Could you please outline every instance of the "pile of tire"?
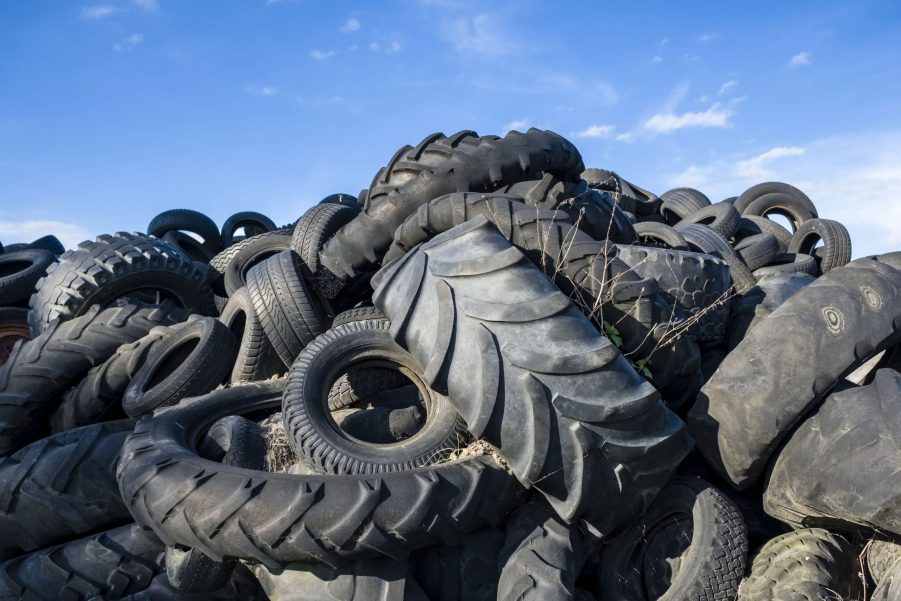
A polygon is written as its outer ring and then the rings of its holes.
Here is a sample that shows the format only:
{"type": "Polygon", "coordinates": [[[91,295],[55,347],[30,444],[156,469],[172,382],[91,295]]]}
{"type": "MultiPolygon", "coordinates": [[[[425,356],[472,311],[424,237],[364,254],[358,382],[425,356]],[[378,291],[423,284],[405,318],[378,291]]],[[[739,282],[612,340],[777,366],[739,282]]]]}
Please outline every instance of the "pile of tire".
{"type": "Polygon", "coordinates": [[[768,182],[714,204],[700,191],[680,187],[658,196],[607,170],[585,168],[577,148],[555,133],[533,129],[504,137],[437,133],[399,150],[360,195],[332,194],[283,227],[257,212],[237,213],[219,227],[206,215],[187,209],[164,210],[141,233],[104,235],[66,251],[53,236],[3,249],[0,267],[0,599],[285,599],[361,601],[638,600],[898,599],[901,587],[901,365],[901,252],[851,261],[851,239],[841,223],[820,218],[811,199],[789,184],[768,182]]]}

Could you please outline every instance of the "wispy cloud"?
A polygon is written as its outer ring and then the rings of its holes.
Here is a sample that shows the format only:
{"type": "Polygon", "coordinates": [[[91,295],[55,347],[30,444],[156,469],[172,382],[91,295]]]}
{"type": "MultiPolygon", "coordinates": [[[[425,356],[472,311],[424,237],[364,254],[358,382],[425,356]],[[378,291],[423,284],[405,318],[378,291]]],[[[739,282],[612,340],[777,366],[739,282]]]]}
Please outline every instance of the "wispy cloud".
{"type": "Polygon", "coordinates": [[[659,63],[663,62],[662,56],[656,55],[651,59],[651,62],[656,64],[659,63]]]}
{"type": "Polygon", "coordinates": [[[721,96],[726,94],[737,86],[738,84],[737,80],[732,79],[732,80],[727,81],[721,85],[718,91],[718,95],[721,96]]]}
{"type": "Polygon", "coordinates": [[[614,140],[626,143],[631,143],[634,139],[634,134],[631,132],[625,132],[616,135],[614,140]]]}
{"type": "Polygon", "coordinates": [[[735,173],[740,176],[755,179],[766,179],[772,177],[772,173],[765,168],[766,165],[781,158],[797,156],[805,154],[805,148],[792,146],[793,147],[775,147],[754,157],[746,160],[738,161],[735,166],[735,173]]]}
{"type": "Polygon", "coordinates": [[[81,8],[81,17],[85,19],[94,20],[102,19],[113,15],[123,10],[113,5],[93,5],[91,6],[85,6],[81,8]]]}
{"type": "Polygon", "coordinates": [[[361,24],[359,20],[355,18],[348,18],[345,22],[340,28],[340,31],[346,33],[359,31],[361,28],[361,24]]]}
{"type": "Polygon", "coordinates": [[[53,220],[38,220],[10,221],[0,219],[0,238],[8,243],[23,242],[30,242],[44,235],[53,234],[68,248],[74,248],[81,242],[92,238],[87,229],[81,225],[53,220]]]}
{"type": "Polygon", "coordinates": [[[678,114],[670,112],[655,114],[642,124],[643,128],[655,133],[668,134],[682,129],[697,128],[723,128],[731,126],[729,120],[733,113],[731,106],[724,106],[716,102],[705,111],[691,111],[678,114]]]}
{"type": "Polygon", "coordinates": [[[521,130],[526,128],[529,124],[528,119],[518,119],[508,123],[503,126],[502,131],[507,132],[514,130],[521,130]]]}
{"type": "Polygon", "coordinates": [[[715,40],[719,38],[721,34],[714,32],[707,32],[697,37],[697,41],[700,43],[707,43],[715,40]]]}
{"type": "Polygon", "coordinates": [[[578,138],[610,138],[615,128],[613,125],[591,125],[580,131],[570,133],[571,137],[578,138]]]}
{"type": "Polygon", "coordinates": [[[280,90],[279,86],[265,85],[255,85],[246,86],[245,90],[250,93],[265,96],[274,96],[278,94],[280,90]]]}
{"type": "Polygon", "coordinates": [[[440,32],[443,38],[459,53],[492,56],[501,56],[511,54],[519,48],[518,44],[508,37],[499,18],[492,14],[482,13],[471,16],[467,16],[444,20],[441,25],[440,32]]]}
{"type": "Polygon", "coordinates": [[[335,55],[335,50],[322,51],[317,49],[313,49],[310,54],[311,58],[318,61],[329,59],[335,55]]]}
{"type": "Polygon", "coordinates": [[[799,53],[791,57],[791,58],[788,62],[788,66],[794,68],[811,64],[810,63],[811,53],[804,51],[799,53]]]}
{"type": "Polygon", "coordinates": [[[122,52],[134,49],[144,41],[144,36],[140,33],[135,33],[115,43],[112,48],[117,52],[122,52]]]}
{"type": "Polygon", "coordinates": [[[143,10],[150,12],[158,9],[158,0],[133,0],[134,4],[143,10]]]}

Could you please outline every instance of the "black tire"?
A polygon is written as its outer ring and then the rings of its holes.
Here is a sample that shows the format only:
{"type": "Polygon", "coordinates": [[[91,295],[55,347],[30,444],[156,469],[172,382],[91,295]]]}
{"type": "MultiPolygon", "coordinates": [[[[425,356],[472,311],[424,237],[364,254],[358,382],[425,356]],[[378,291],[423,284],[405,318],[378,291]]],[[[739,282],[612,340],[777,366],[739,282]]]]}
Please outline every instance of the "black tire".
{"type": "Polygon", "coordinates": [[[183,317],[169,302],[158,308],[143,308],[133,305],[103,310],[95,305],[83,316],[64,322],[57,321],[33,340],[17,344],[8,360],[0,369],[0,405],[3,409],[0,419],[0,456],[6,455],[49,432],[48,418],[67,388],[75,384],[94,366],[101,364],[114,354],[120,345],[130,343],[147,334],[154,326],[173,323],[183,317]]]}
{"type": "Polygon", "coordinates": [[[792,238],[788,248],[789,253],[801,253],[813,256],[817,242],[822,240],[822,247],[816,248],[818,252],[816,256],[819,273],[824,273],[846,264],[851,261],[852,248],[850,235],[844,225],[836,221],[816,218],[807,221],[802,224],[792,238]]]}
{"type": "Polygon", "coordinates": [[[151,529],[131,524],[7,561],[0,566],[0,598],[45,600],[68,599],[120,599],[145,590],[162,570],[159,560],[163,552],[163,545],[151,529]]]}
{"type": "Polygon", "coordinates": [[[682,235],[671,226],[661,223],[647,221],[638,223],[633,226],[638,238],[638,245],[643,246],[669,248],[675,250],[681,250],[686,251],[690,249],[688,243],[682,235]]]}
{"type": "Polygon", "coordinates": [[[413,556],[413,575],[420,584],[429,599],[439,599],[443,601],[494,601],[498,600],[497,587],[500,574],[498,560],[506,537],[502,529],[486,528],[463,536],[460,543],[453,545],[441,545],[424,549],[413,556]]]}
{"type": "Polygon", "coordinates": [[[235,243],[235,234],[238,229],[243,229],[245,239],[277,229],[276,224],[268,217],[258,212],[250,211],[242,211],[234,214],[227,218],[222,227],[221,232],[221,237],[225,248],[227,248],[235,243]]]}
{"type": "Polygon", "coordinates": [[[200,242],[191,236],[180,231],[174,230],[164,234],[161,240],[183,254],[189,257],[194,261],[199,263],[206,264],[210,261],[215,254],[200,242]]]}
{"type": "Polygon", "coordinates": [[[721,235],[724,239],[729,240],[738,229],[741,217],[739,213],[731,206],[727,204],[717,203],[718,204],[709,205],[695,211],[679,221],[678,225],[697,224],[706,225],[721,235]]]}
{"type": "Polygon", "coordinates": [[[776,237],[779,244],[779,253],[787,252],[793,233],[778,223],[765,217],[751,216],[742,216],[738,229],[735,236],[738,240],[755,234],[768,233],[776,237]]]}
{"type": "Polygon", "coordinates": [[[598,598],[606,600],[629,601],[679,601],[693,599],[735,599],[746,568],[749,545],[747,531],[740,511],[728,497],[703,480],[692,477],[680,477],[669,483],[635,525],[607,543],[601,550],[598,598]]]}
{"type": "Polygon", "coordinates": [[[276,353],[286,366],[290,366],[306,344],[327,329],[327,318],[322,308],[303,277],[300,257],[293,250],[287,250],[274,255],[249,270],[247,288],[254,308],[266,334],[276,353]]]}
{"type": "Polygon", "coordinates": [[[750,573],[739,591],[738,601],[771,601],[779,599],[794,599],[816,601],[845,601],[859,599],[861,594],[861,580],[858,576],[858,553],[847,540],[840,536],[821,529],[806,529],[785,534],[770,541],[759,550],[752,562],[750,573]]]}
{"type": "Polygon", "coordinates": [[[688,422],[699,449],[717,470],[738,488],[746,488],[761,475],[770,457],[801,416],[845,374],[875,354],[896,342],[901,331],[901,272],[877,260],[859,259],[824,275],[795,294],[752,329],[723,362],[712,379],[704,386],[688,416],[688,422]],[[810,361],[810,349],[817,349],[817,360],[810,361]]]}
{"type": "Polygon", "coordinates": [[[691,188],[676,188],[663,193],[660,197],[661,201],[660,209],[660,213],[669,225],[675,225],[692,214],[702,209],[711,205],[709,198],[699,191],[691,188]]]}
{"type": "Polygon", "coordinates": [[[239,344],[235,361],[228,380],[229,384],[265,380],[275,375],[284,373],[287,368],[275,351],[265,334],[263,326],[252,304],[246,285],[233,293],[223,309],[219,319],[232,333],[239,344]]]}
{"type": "Polygon", "coordinates": [[[322,263],[337,281],[323,284],[327,296],[334,296],[341,287],[340,280],[353,277],[378,261],[391,244],[393,231],[420,206],[439,196],[454,192],[489,192],[518,181],[540,179],[546,172],[566,180],[577,180],[584,167],[577,149],[571,143],[555,133],[532,128],[524,134],[513,130],[503,138],[491,136],[480,138],[473,132],[464,131],[449,137],[437,134],[428,137],[415,148],[405,147],[398,151],[387,166],[377,174],[370,189],[366,209],[327,242],[321,254],[322,263]]]}
{"type": "Polygon", "coordinates": [[[901,375],[893,369],[879,369],[872,384],[829,395],[814,415],[798,426],[781,450],[770,472],[764,497],[764,507],[769,514],[796,527],[825,527],[853,532],[860,526],[901,536],[901,514],[898,510],[896,472],[901,460],[901,375]]]}
{"type": "Polygon", "coordinates": [[[376,320],[381,319],[386,320],[387,318],[381,310],[373,306],[363,306],[346,310],[336,315],[332,323],[332,328],[356,321],[367,320],[376,320]]]}
{"type": "Polygon", "coordinates": [[[770,214],[778,214],[784,216],[791,224],[795,233],[803,223],[818,216],[815,208],[796,198],[779,193],[771,193],[760,196],[742,209],[742,216],[756,216],[765,217],[770,214]]]}
{"type": "MultiPolygon", "coordinates": [[[[410,562],[395,560],[389,557],[370,559],[363,559],[338,568],[314,564],[299,566],[295,569],[280,571],[274,573],[263,568],[256,568],[255,573],[267,595],[267,599],[291,599],[299,601],[431,601],[422,591],[417,580],[410,575],[410,562]]],[[[444,601],[448,597],[440,597],[444,601]]]]}
{"type": "Polygon", "coordinates": [[[308,210],[304,214],[298,221],[293,233],[290,246],[301,258],[304,275],[312,286],[316,287],[318,274],[321,268],[319,254],[327,241],[340,229],[360,213],[358,206],[351,206],[341,203],[330,203],[315,205],[308,210]]]}
{"type": "Polygon", "coordinates": [[[752,235],[742,239],[735,244],[734,248],[735,252],[739,255],[746,265],[752,272],[763,267],[773,261],[780,253],[780,245],[778,240],[770,233],[761,233],[752,235]]]}
{"type": "Polygon", "coordinates": [[[893,542],[881,540],[872,540],[865,546],[866,556],[867,571],[873,583],[880,584],[885,580],[891,568],[896,564],[901,561],[901,544],[893,542]]]}
{"type": "Polygon", "coordinates": [[[530,502],[514,511],[506,525],[506,539],[497,563],[501,569],[497,589],[497,599],[541,601],[571,600],[575,597],[576,580],[585,561],[588,548],[587,535],[577,526],[564,524],[544,502],[530,502]]]}
{"type": "Polygon", "coordinates": [[[11,456],[0,459],[0,479],[4,484],[0,499],[0,559],[7,559],[132,521],[119,495],[115,474],[118,456],[125,439],[134,427],[130,420],[122,420],[89,426],[42,439],[23,448],[11,456]]]}
{"type": "Polygon", "coordinates": [[[484,216],[447,231],[382,270],[376,277],[374,301],[392,321],[392,336],[414,356],[428,386],[447,396],[466,422],[473,435],[497,447],[520,482],[542,493],[565,523],[584,520],[596,532],[605,533],[640,514],[648,497],[667,479],[686,452],[689,443],[679,419],[662,404],[656,391],[633,370],[626,360],[550,280],[504,237],[484,216]],[[608,484],[615,474],[631,479],[616,486],[608,484]],[[607,432],[617,431],[615,437],[607,439],[607,432]],[[604,389],[603,401],[595,394],[604,389]],[[640,481],[630,478],[641,472],[640,481]]]}
{"type": "Polygon", "coordinates": [[[122,403],[124,411],[133,418],[138,418],[158,408],[172,405],[184,398],[207,393],[226,380],[233,367],[238,345],[229,328],[221,322],[211,317],[191,316],[185,324],[179,324],[178,332],[166,337],[148,351],[143,365],[137,371],[125,390],[122,403]]]}
{"type": "Polygon", "coordinates": [[[161,241],[139,235],[121,233],[101,236],[93,242],[82,242],[77,249],[64,252],[58,263],[49,266],[45,277],[38,281],[37,290],[30,300],[29,323],[34,336],[42,332],[53,319],[68,320],[84,314],[93,305],[112,306],[132,297],[157,303],[162,299],[172,300],[175,304],[195,312],[210,315],[216,313],[212,292],[206,282],[207,272],[187,257],[161,241]]]}
{"type": "Polygon", "coordinates": [[[35,240],[27,245],[29,249],[36,250],[44,250],[58,256],[65,252],[65,247],[57,237],[53,235],[45,235],[35,240]]]}
{"type": "Polygon", "coordinates": [[[320,201],[319,204],[336,204],[346,206],[357,210],[358,213],[362,205],[360,202],[358,197],[353,195],[340,193],[336,193],[327,196],[320,201]]]}
{"type": "Polygon", "coordinates": [[[234,249],[231,260],[225,265],[223,272],[223,278],[225,293],[230,296],[246,285],[248,273],[252,267],[281,252],[291,248],[291,233],[276,230],[245,239],[238,245],[233,246],[225,252],[234,249]]]}
{"type": "Polygon", "coordinates": [[[15,306],[27,301],[35,289],[36,284],[45,274],[47,269],[56,259],[52,253],[44,250],[24,250],[15,252],[0,255],[0,306],[7,307],[15,306]]]}
{"type": "Polygon", "coordinates": [[[794,274],[796,273],[816,276],[818,271],[816,262],[812,256],[798,253],[783,253],[778,255],[765,266],[757,269],[753,273],[754,277],[758,279],[769,276],[777,275],[794,274]]]}
{"type": "Polygon", "coordinates": [[[619,248],[618,256],[643,278],[654,278],[668,301],[681,312],[685,322],[681,327],[700,344],[715,345],[723,340],[729,319],[731,303],[731,280],[729,266],[723,261],[711,255],[699,253],[662,249],[624,246],[619,248]]]}
{"type": "Polygon", "coordinates": [[[353,370],[339,376],[334,382],[328,392],[328,411],[337,411],[364,401],[382,392],[395,390],[409,384],[409,380],[398,371],[391,369],[375,367],[353,370]]]}
{"type": "Polygon", "coordinates": [[[150,524],[167,544],[197,548],[213,559],[228,557],[251,559],[276,570],[299,561],[318,561],[334,566],[354,559],[387,555],[401,560],[416,549],[452,540],[487,523],[498,524],[521,499],[522,490],[510,475],[485,456],[396,474],[356,476],[300,475],[254,471],[227,466],[200,458],[195,451],[198,440],[220,417],[275,409],[280,403],[284,381],[275,380],[219,390],[140,421],[125,444],[119,464],[118,478],[121,494],[133,515],[142,523],[150,524]],[[196,488],[197,474],[203,472],[204,485],[196,488]],[[172,495],[183,486],[187,494],[172,495]],[[210,499],[219,499],[214,507],[210,499]]]}
{"type": "Polygon", "coordinates": [[[815,212],[816,210],[812,202],[809,197],[797,188],[788,184],[780,182],[765,182],[753,186],[745,191],[735,200],[734,205],[737,210],[741,213],[755,200],[765,195],[776,193],[791,197],[801,203],[809,210],[815,212]]]}
{"type": "Polygon", "coordinates": [[[873,592],[870,601],[895,601],[901,598],[901,560],[893,565],[883,581],[879,584],[873,592]]]}
{"type": "Polygon", "coordinates": [[[720,234],[707,226],[695,224],[678,225],[677,230],[686,240],[693,251],[710,254],[725,261],[728,265],[733,283],[737,292],[743,294],[756,284],[756,278],[729,244],[720,234]]]}
{"type": "Polygon", "coordinates": [[[223,241],[218,226],[205,214],[189,209],[171,209],[163,212],[154,217],[148,225],[147,234],[161,238],[169,231],[186,231],[194,233],[200,236],[208,251],[214,254],[221,251],[223,247],[223,241]]]}
{"type": "Polygon", "coordinates": [[[27,320],[28,314],[28,310],[21,307],[0,307],[0,367],[7,361],[17,342],[31,340],[31,335],[27,320]]]}
{"type": "Polygon", "coordinates": [[[431,390],[423,380],[412,357],[392,339],[389,333],[390,322],[383,320],[353,322],[327,331],[304,349],[290,369],[283,399],[283,416],[290,443],[300,459],[321,473],[368,474],[409,470],[440,461],[457,449],[466,438],[466,426],[448,400],[431,390]],[[392,444],[378,444],[349,435],[329,415],[328,394],[337,376],[353,367],[367,364],[396,370],[408,378],[408,383],[415,384],[426,413],[425,420],[420,429],[410,437],[392,444]]]}
{"type": "Polygon", "coordinates": [[[786,274],[776,274],[760,278],[757,285],[736,301],[733,305],[731,318],[727,328],[727,346],[730,351],[736,347],[754,326],[769,315],[779,306],[804,287],[815,281],[815,277],[802,273],[790,273],[786,274]]]}

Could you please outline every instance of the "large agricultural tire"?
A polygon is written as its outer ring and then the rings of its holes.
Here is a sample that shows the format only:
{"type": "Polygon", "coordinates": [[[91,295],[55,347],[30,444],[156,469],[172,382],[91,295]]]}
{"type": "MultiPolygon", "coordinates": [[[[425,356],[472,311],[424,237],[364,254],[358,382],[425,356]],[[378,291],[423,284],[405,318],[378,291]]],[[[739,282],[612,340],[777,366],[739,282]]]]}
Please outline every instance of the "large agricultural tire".
{"type": "Polygon", "coordinates": [[[30,300],[29,322],[33,335],[40,334],[53,319],[68,320],[84,314],[92,305],[112,306],[126,297],[156,303],[168,298],[177,305],[202,314],[212,315],[216,312],[212,292],[206,282],[207,272],[188,257],[160,240],[139,235],[120,232],[112,236],[106,235],[98,237],[94,242],[82,242],[77,249],[63,253],[58,262],[48,267],[46,276],[37,283],[37,290],[30,300]]]}
{"type": "Polygon", "coordinates": [[[0,367],[6,362],[17,342],[31,340],[31,334],[28,325],[28,310],[21,307],[0,307],[0,367]]]}
{"type": "Polygon", "coordinates": [[[274,410],[280,405],[284,381],[275,380],[218,390],[139,421],[124,446],[118,469],[118,479],[123,500],[140,523],[150,524],[166,544],[196,548],[215,560],[232,557],[256,561],[272,569],[280,569],[293,562],[318,561],[334,566],[356,559],[384,555],[404,559],[415,549],[459,539],[461,535],[488,523],[497,525],[521,500],[522,490],[513,477],[484,456],[396,474],[356,476],[300,475],[247,470],[224,465],[197,456],[196,444],[210,426],[224,416],[274,410]],[[195,486],[202,472],[203,487],[195,486]],[[186,493],[173,496],[175,489],[186,493]],[[219,499],[213,507],[208,500],[219,499]]]}
{"type": "Polygon", "coordinates": [[[56,261],[56,257],[48,251],[40,250],[23,250],[15,252],[0,255],[0,306],[6,307],[15,306],[29,299],[34,290],[37,283],[45,274],[48,267],[56,261]]]}
{"type": "Polygon", "coordinates": [[[901,454],[901,374],[891,369],[879,369],[872,384],[841,391],[828,396],[816,413],[798,427],[781,450],[770,472],[763,500],[767,513],[796,527],[825,527],[853,532],[861,527],[901,536],[901,502],[899,498],[901,454]]]}
{"type": "Polygon", "coordinates": [[[636,524],[617,537],[607,542],[601,550],[599,580],[599,598],[611,601],[665,601],[734,599],[745,572],[749,544],[747,531],[740,511],[728,497],[700,478],[682,477],[670,482],[636,524]]]}
{"type": "Polygon", "coordinates": [[[264,380],[285,371],[286,367],[275,351],[265,334],[262,323],[253,306],[247,287],[242,287],[231,295],[221,313],[219,319],[232,333],[239,342],[238,352],[229,379],[229,384],[264,380]]]}
{"type": "Polygon", "coordinates": [[[584,168],[578,149],[556,133],[532,129],[524,133],[512,131],[503,138],[488,136],[480,138],[473,132],[463,131],[449,137],[437,134],[427,137],[416,148],[405,147],[399,150],[386,167],[377,174],[370,188],[366,208],[325,244],[320,259],[336,282],[322,284],[327,297],[338,293],[344,281],[377,264],[391,243],[394,230],[420,206],[439,196],[454,192],[489,192],[518,181],[540,179],[547,172],[559,178],[576,181],[584,168]]]}
{"type": "Polygon", "coordinates": [[[322,473],[371,474],[409,470],[434,463],[457,449],[466,437],[466,425],[446,398],[432,390],[423,380],[412,357],[393,340],[389,332],[390,322],[383,320],[353,322],[331,329],[317,338],[301,352],[289,371],[283,399],[283,417],[289,439],[300,460],[322,473]],[[393,369],[407,377],[418,391],[426,414],[421,428],[408,438],[389,444],[381,445],[350,435],[329,416],[328,394],[337,375],[355,366],[368,365],[393,369]]]}
{"type": "Polygon", "coordinates": [[[500,573],[498,562],[505,539],[504,530],[496,528],[485,528],[463,536],[458,544],[437,546],[425,549],[417,553],[413,559],[413,575],[420,584],[429,599],[445,601],[495,601],[499,598],[497,592],[500,573]]]}
{"type": "Polygon", "coordinates": [[[428,385],[448,397],[465,420],[471,433],[497,447],[520,482],[542,493],[566,524],[583,519],[595,533],[607,533],[638,515],[688,451],[690,441],[680,420],[662,404],[658,392],[636,373],[612,343],[601,334],[562,292],[483,216],[446,231],[383,269],[374,280],[374,301],[391,320],[393,337],[413,355],[428,385]]]}
{"type": "Polygon", "coordinates": [[[747,333],[741,343],[728,355],[712,378],[705,384],[688,416],[689,426],[700,450],[716,469],[737,488],[746,488],[758,479],[778,446],[808,409],[826,394],[833,385],[862,362],[901,340],[901,271],[878,260],[860,259],[827,273],[795,294],[747,333]],[[810,361],[810,349],[816,349],[818,359],[810,361]]]}
{"type": "Polygon", "coordinates": [[[24,447],[11,456],[0,459],[0,482],[4,483],[0,496],[0,559],[7,559],[132,521],[118,493],[115,471],[119,453],[126,437],[134,429],[131,420],[119,420],[85,427],[48,437],[24,447]]]}
{"type": "Polygon", "coordinates": [[[247,287],[253,306],[266,334],[276,353],[286,366],[290,366],[305,346],[327,329],[327,317],[321,305],[303,276],[300,258],[293,250],[286,250],[267,259],[249,270],[247,287]]]}
{"type": "Polygon", "coordinates": [[[848,601],[860,599],[862,580],[858,577],[859,563],[858,553],[845,538],[821,529],[804,529],[779,536],[762,547],[753,559],[750,572],[739,592],[738,601],[771,601],[785,599],[794,599],[806,601],[848,601]]]}
{"type": "Polygon", "coordinates": [[[882,540],[872,540],[866,546],[866,557],[867,571],[871,578],[876,584],[880,584],[886,577],[894,564],[901,562],[901,544],[882,540]]]}
{"type": "Polygon", "coordinates": [[[803,273],[790,273],[786,274],[776,274],[760,278],[757,285],[733,303],[732,314],[727,330],[727,346],[730,351],[740,343],[751,329],[770,314],[798,291],[815,281],[813,276],[803,273]]]}
{"type": "Polygon", "coordinates": [[[870,601],[896,601],[901,598],[901,561],[897,561],[888,572],[885,578],[876,588],[873,592],[870,601]]]}
{"type": "Polygon", "coordinates": [[[147,334],[154,326],[171,324],[183,318],[181,311],[167,303],[160,307],[141,308],[135,305],[101,310],[99,306],[93,306],[83,315],[68,321],[56,321],[37,338],[17,344],[7,362],[0,369],[0,456],[6,455],[49,432],[48,418],[60,401],[65,390],[75,384],[93,367],[102,363],[112,356],[121,345],[131,343],[147,334]]]}
{"type": "Polygon", "coordinates": [[[147,234],[161,238],[169,232],[176,231],[183,231],[195,233],[203,239],[203,244],[210,253],[214,254],[221,251],[223,247],[223,241],[218,226],[205,214],[189,209],[172,209],[163,212],[154,217],[148,225],[147,234]]]}

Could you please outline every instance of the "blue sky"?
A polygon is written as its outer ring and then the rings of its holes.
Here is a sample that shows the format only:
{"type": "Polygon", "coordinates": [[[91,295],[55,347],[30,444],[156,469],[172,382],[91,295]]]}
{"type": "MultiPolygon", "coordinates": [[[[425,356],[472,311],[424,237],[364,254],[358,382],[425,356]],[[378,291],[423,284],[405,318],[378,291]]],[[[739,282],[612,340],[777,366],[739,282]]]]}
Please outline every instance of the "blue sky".
{"type": "Polygon", "coordinates": [[[285,224],[328,193],[360,191],[401,144],[414,143],[431,132],[470,129],[488,135],[531,126],[555,130],[576,142],[588,166],[608,168],[657,193],[678,185],[698,186],[715,200],[738,193],[754,182],[780,178],[807,190],[824,216],[844,221],[853,234],[856,256],[901,248],[901,3],[893,2],[509,2],[454,0],[398,0],[385,2],[125,0],[76,2],[0,1],[0,240],[7,243],[55,232],[68,244],[105,232],[143,230],[152,215],[167,208],[186,207],[204,211],[220,223],[234,211],[254,209],[285,224]]]}

